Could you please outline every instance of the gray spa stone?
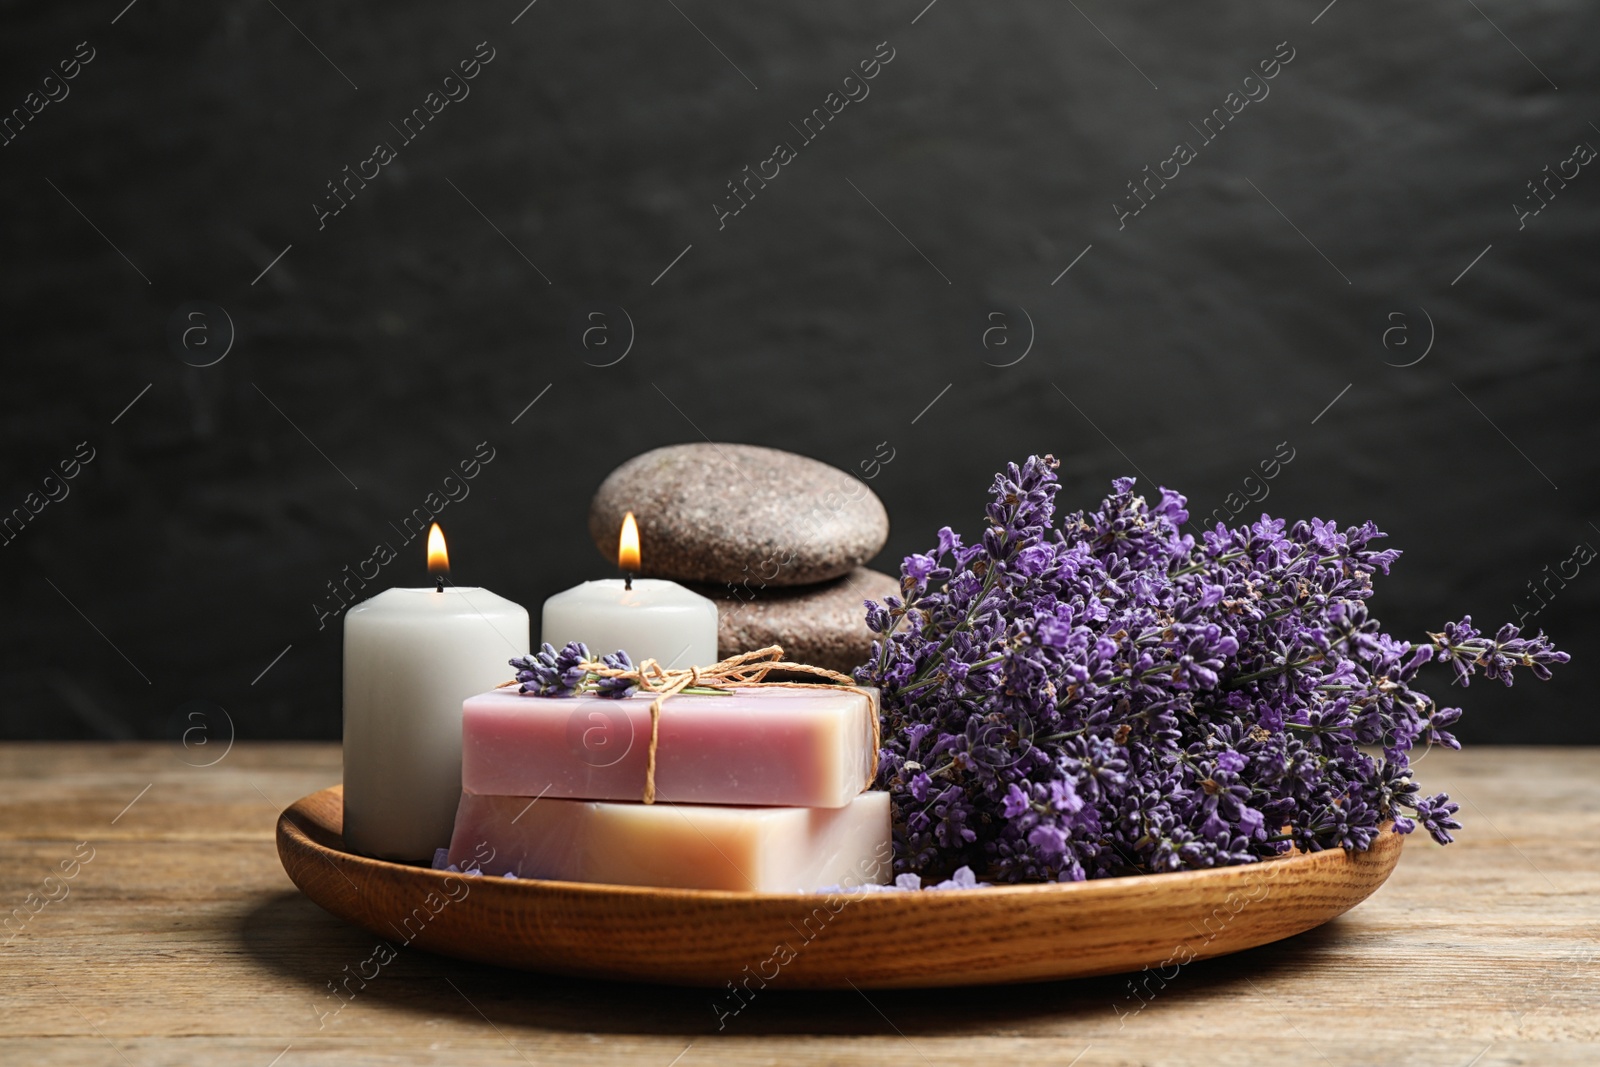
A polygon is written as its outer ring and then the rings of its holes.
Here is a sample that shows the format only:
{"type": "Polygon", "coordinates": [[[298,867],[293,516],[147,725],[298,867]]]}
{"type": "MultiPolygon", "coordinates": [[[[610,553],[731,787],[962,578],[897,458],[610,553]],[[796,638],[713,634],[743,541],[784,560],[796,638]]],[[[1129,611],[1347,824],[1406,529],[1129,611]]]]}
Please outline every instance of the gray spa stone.
{"type": "Polygon", "coordinates": [[[693,443],[658,448],[623,463],[607,477],[591,502],[589,532],[603,556],[614,562],[623,515],[633,510],[640,527],[642,575],[714,584],[747,582],[756,587],[807,585],[844,576],[878,553],[888,537],[888,516],[881,502],[862,480],[817,460],[770,448],[739,444],[693,443]]]}
{"type": "Polygon", "coordinates": [[[775,587],[731,590],[726,586],[693,585],[695,590],[717,601],[719,621],[719,656],[725,657],[775,644],[783,645],[787,659],[847,673],[867,660],[874,635],[866,627],[863,600],[881,601],[886,596],[900,593],[897,578],[860,567],[844,577],[807,587],[775,587]]]}

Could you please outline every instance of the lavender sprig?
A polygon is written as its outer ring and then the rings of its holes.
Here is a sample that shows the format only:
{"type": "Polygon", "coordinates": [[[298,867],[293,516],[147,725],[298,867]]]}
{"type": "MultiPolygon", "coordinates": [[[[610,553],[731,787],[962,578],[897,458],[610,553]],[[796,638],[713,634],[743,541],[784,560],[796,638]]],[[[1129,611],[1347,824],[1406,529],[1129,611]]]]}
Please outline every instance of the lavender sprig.
{"type": "MultiPolygon", "coordinates": [[[[588,694],[609,699],[621,699],[631,696],[641,688],[635,665],[626,651],[620,649],[595,661],[586,645],[580,642],[569,642],[559,651],[550,643],[542,644],[540,651],[531,656],[514,657],[508,662],[515,670],[520,694],[558,698],[588,694]],[[620,675],[602,673],[593,669],[596,662],[607,671],[630,672],[620,675]]],[[[710,686],[688,686],[681,690],[682,694],[723,696],[730,695],[730,689],[710,686]]]]}
{"type": "MultiPolygon", "coordinates": [[[[582,692],[619,700],[630,695],[639,687],[636,680],[623,677],[597,675],[583,665],[593,661],[586,645],[580,642],[569,642],[558,652],[550,642],[542,644],[540,651],[532,656],[514,657],[508,662],[517,670],[516,679],[520,683],[519,692],[544,697],[560,697],[575,696],[582,692]]],[[[601,658],[605,667],[632,671],[633,664],[625,651],[619,650],[601,658]]]]}
{"type": "Polygon", "coordinates": [[[1184,497],[1164,489],[1153,507],[1120,478],[1098,510],[1055,517],[1056,461],[1045,455],[997,475],[982,537],[971,546],[946,527],[933,550],[905,558],[899,596],[867,604],[867,623],[879,637],[857,680],[881,687],[885,721],[879,785],[893,794],[896,870],[938,880],[966,865],[993,881],[1067,880],[1250,862],[1290,849],[1368,848],[1386,820],[1404,834],[1420,823],[1440,843],[1450,841],[1457,808],[1443,794],[1419,799],[1408,756],[1417,743],[1460,747],[1449,730],[1460,714],[1411,686],[1421,668],[1433,659],[1449,663],[1461,685],[1478,673],[1509,685],[1518,666],[1543,679],[1568,658],[1542,634],[1526,638],[1511,624],[1486,638],[1465,617],[1414,645],[1385,635],[1366,609],[1374,575],[1387,572],[1400,553],[1374,547],[1383,534],[1371,523],[1343,529],[1317,519],[1292,525],[1266,516],[1251,525],[1186,535],[1184,497]]]}

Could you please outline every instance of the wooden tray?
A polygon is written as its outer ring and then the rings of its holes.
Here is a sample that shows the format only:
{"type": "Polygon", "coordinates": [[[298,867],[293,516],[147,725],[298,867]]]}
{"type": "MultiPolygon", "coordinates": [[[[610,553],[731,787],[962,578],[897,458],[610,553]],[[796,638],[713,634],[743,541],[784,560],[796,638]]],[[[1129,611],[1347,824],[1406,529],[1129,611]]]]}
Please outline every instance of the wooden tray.
{"type": "Polygon", "coordinates": [[[1364,900],[1386,880],[1400,856],[1402,837],[1385,831],[1367,853],[1326,851],[1219,869],[1073,883],[911,893],[778,894],[660,889],[459,875],[357,856],[343,850],[341,786],[304,797],[281,814],[277,827],[278,854],[289,876],[308,897],[335,915],[371,931],[397,949],[404,945],[501,966],[592,977],[714,987],[770,982],[780,988],[919,987],[1025,982],[1171,967],[1276,941],[1319,926],[1364,900]]]}

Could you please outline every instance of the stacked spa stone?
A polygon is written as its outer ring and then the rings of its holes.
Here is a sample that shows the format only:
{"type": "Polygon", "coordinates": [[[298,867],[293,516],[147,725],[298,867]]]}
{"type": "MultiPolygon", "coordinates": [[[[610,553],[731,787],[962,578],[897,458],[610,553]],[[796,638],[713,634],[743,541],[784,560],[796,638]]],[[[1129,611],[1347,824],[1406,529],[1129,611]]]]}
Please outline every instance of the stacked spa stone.
{"type": "Polygon", "coordinates": [[[863,481],[817,460],[770,448],[739,444],[695,443],[658,448],[627,461],[608,476],[591,502],[589,530],[603,557],[615,561],[623,516],[631,510],[639,523],[643,575],[680,581],[718,602],[720,657],[780,643],[790,659],[847,673],[867,660],[873,635],[866,628],[863,602],[899,592],[896,578],[861,566],[881,550],[889,532],[884,505],[863,481]]]}

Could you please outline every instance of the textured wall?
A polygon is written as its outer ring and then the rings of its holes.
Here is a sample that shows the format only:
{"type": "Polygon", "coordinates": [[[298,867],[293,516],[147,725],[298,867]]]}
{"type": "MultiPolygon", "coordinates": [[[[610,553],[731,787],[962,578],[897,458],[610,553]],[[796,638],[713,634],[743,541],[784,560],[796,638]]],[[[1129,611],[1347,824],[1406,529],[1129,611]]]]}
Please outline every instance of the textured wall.
{"type": "MultiPolygon", "coordinates": [[[[240,738],[338,736],[339,620],[318,629],[327,590],[485,441],[493,458],[443,514],[460,581],[528,603],[608,569],[584,533],[588,496],[615,464],[652,445],[710,437],[792,448],[854,471],[888,442],[894,457],[873,479],[894,523],[884,569],[944,524],[974,529],[987,480],[1002,461],[1049,449],[1062,457],[1066,503],[1089,504],[1123,472],[1184,490],[1199,513],[1264,492],[1274,514],[1377,520],[1408,553],[1375,605],[1401,635],[1466,611],[1496,625],[1583,542],[1600,546],[1595,503],[1600,176],[1573,148],[1600,144],[1596,7],[1578,3],[1255,4],[861,3],[309,4],[296,0],[201,5],[10,5],[0,39],[0,108],[24,108],[0,150],[5,328],[2,511],[55,495],[4,547],[0,729],[7,737],[174,736],[195,699],[225,708],[240,738]],[[736,213],[727,185],[748,167],[774,176],[736,213]],[[801,120],[830,103],[840,110],[807,142],[801,120]],[[1244,479],[1278,453],[1293,456],[1267,484],[1244,479]],[[1135,200],[1126,183],[1162,171],[1170,177],[1135,200]],[[844,79],[878,56],[870,82],[844,79]]],[[[1579,658],[1549,686],[1464,694],[1466,739],[1600,741],[1588,686],[1600,648],[1600,565],[1589,564],[1533,617],[1579,658]]],[[[384,568],[375,587],[426,580],[415,544],[384,568]]]]}

